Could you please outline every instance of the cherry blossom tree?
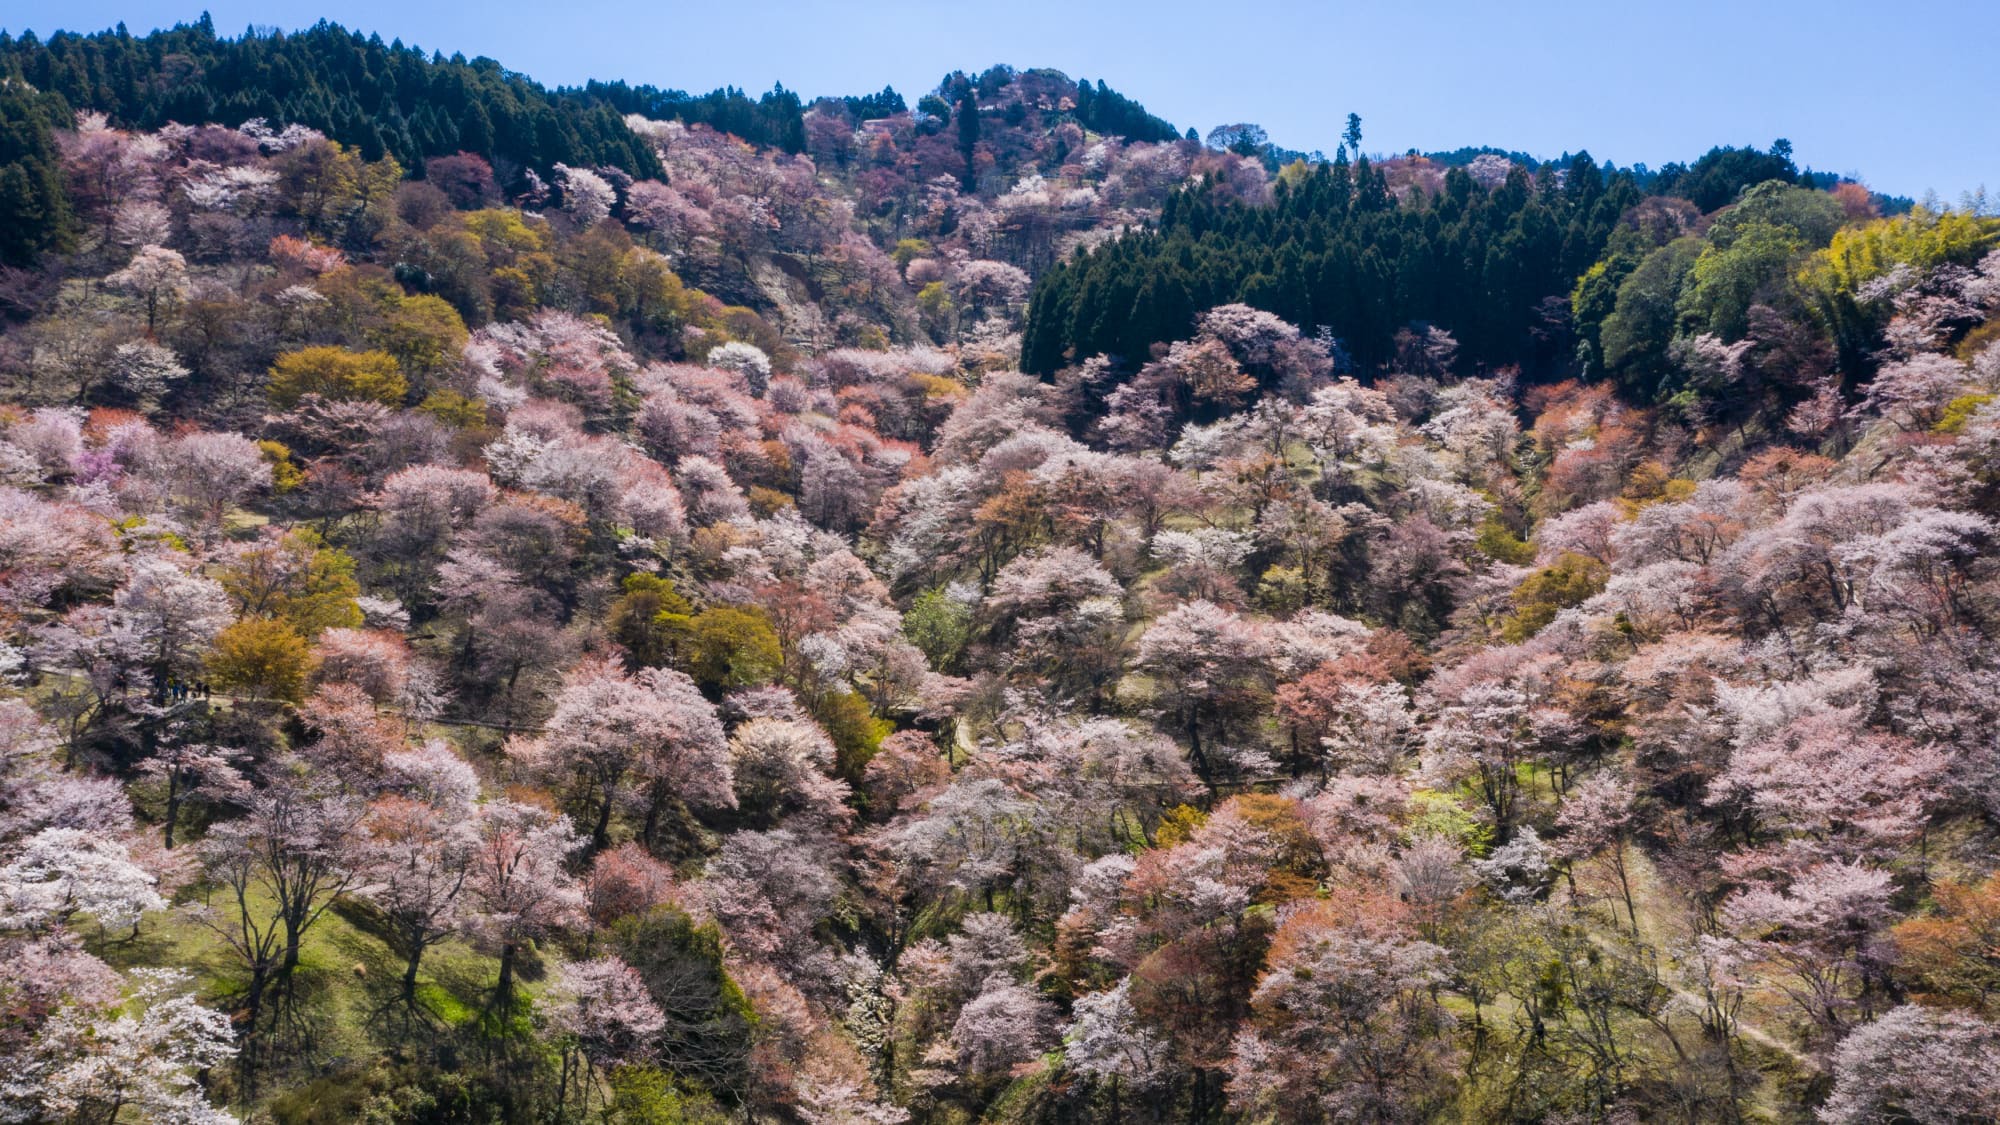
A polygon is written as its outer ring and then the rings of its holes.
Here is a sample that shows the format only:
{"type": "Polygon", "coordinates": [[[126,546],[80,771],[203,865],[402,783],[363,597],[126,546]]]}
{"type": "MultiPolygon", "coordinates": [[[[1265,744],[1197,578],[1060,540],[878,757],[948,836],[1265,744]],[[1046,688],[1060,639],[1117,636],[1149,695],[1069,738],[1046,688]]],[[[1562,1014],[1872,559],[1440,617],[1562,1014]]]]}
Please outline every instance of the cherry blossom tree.
{"type": "Polygon", "coordinates": [[[374,502],[381,518],[371,542],[371,552],[383,567],[390,586],[405,604],[419,604],[428,599],[431,584],[455,537],[494,497],[493,483],[485,473],[434,465],[420,465],[400,470],[384,480],[374,502]]]}
{"type": "Polygon", "coordinates": [[[1297,910],[1273,937],[1267,970],[1252,996],[1252,1025],[1236,1038],[1230,1062],[1232,1105],[1280,1120],[1419,1120],[1438,1101],[1456,1059],[1443,1033],[1452,1021],[1432,992],[1445,978],[1448,962],[1446,951],[1398,932],[1393,922],[1373,917],[1341,918],[1331,906],[1315,904],[1297,910]]]}
{"type": "Polygon", "coordinates": [[[1712,480],[1699,483],[1690,499],[1649,504],[1630,522],[1613,525],[1610,534],[1622,564],[1640,565],[1669,559],[1707,565],[1742,533],[1751,517],[1746,488],[1732,480],[1712,480]]]}
{"type": "Polygon", "coordinates": [[[1389,881],[1400,900],[1408,906],[1410,920],[1425,940],[1437,942],[1449,923],[1456,920],[1466,891],[1472,882],[1461,845],[1439,834],[1417,838],[1400,849],[1390,864],[1389,881]]]}
{"type": "Polygon", "coordinates": [[[562,206],[581,227],[590,228],[607,218],[616,203],[616,192],[604,177],[589,169],[569,167],[559,163],[554,169],[562,194],[562,206]]]}
{"type": "Polygon", "coordinates": [[[1008,884],[1012,868],[1030,842],[1035,804],[1003,780],[992,778],[960,779],[930,800],[920,815],[910,817],[888,828],[881,843],[895,860],[898,885],[916,902],[931,902],[950,897],[990,896],[1008,884]]]}
{"type": "Polygon", "coordinates": [[[143,405],[152,405],[191,373],[171,349],[149,341],[136,341],[118,346],[112,357],[111,374],[116,385],[132,400],[143,405]]]}
{"type": "Polygon", "coordinates": [[[1634,822],[1634,791],[1632,785],[1602,772],[1585,779],[1570,790],[1558,811],[1557,826],[1561,833],[1557,854],[1573,862],[1598,861],[1613,876],[1622,896],[1636,938],[1639,931],[1627,860],[1627,849],[1634,822]]]}
{"type": "Polygon", "coordinates": [[[781,828],[765,832],[733,832],[705,870],[702,894],[708,908],[738,947],[753,955],[806,968],[822,957],[812,936],[814,927],[831,914],[842,890],[833,867],[837,855],[822,837],[781,828]]]}
{"type": "Polygon", "coordinates": [[[1167,1077],[1168,1053],[1165,1041],[1141,1022],[1130,998],[1130,978],[1126,978],[1110,989],[1078,998],[1073,1007],[1073,1018],[1064,1031],[1064,1060],[1067,1067],[1110,1086],[1112,1118],[1118,1116],[1118,1098],[1121,1087],[1144,1092],[1167,1077]]]}
{"type": "Polygon", "coordinates": [[[1387,772],[1393,770],[1411,746],[1418,727],[1405,690],[1400,685],[1361,682],[1326,665],[1277,690],[1278,709],[1306,744],[1298,748],[1304,760],[1317,764],[1321,774],[1350,770],[1387,772]]]}
{"type": "Polygon", "coordinates": [[[518,802],[498,800],[481,805],[477,821],[479,840],[472,859],[468,885],[473,933],[497,951],[500,967],[491,1006],[503,1013],[510,1012],[515,1002],[515,968],[523,945],[583,920],[585,902],[582,889],[567,868],[571,857],[585,844],[566,817],[518,802]]]}
{"type": "Polygon", "coordinates": [[[461,924],[465,891],[479,843],[478,826],[470,802],[453,801],[444,805],[397,796],[379,798],[369,810],[365,826],[369,837],[359,861],[367,879],[361,893],[381,910],[404,962],[399,998],[407,1011],[416,1011],[418,978],[424,953],[457,932],[461,924]]]}
{"type": "Polygon", "coordinates": [[[1770,962],[1779,972],[1780,988],[1806,1018],[1821,1042],[1833,1038],[1850,1026],[1857,1005],[1857,987],[1876,970],[1867,962],[1875,953],[1871,938],[1889,919],[1890,876],[1880,870],[1833,859],[1804,871],[1785,888],[1759,884],[1736,894],[1723,904],[1722,918],[1749,942],[1748,955],[1770,962]]]}
{"type": "Polygon", "coordinates": [[[755,718],[739,727],[730,738],[729,757],[737,805],[768,827],[795,815],[833,827],[846,819],[847,784],[829,776],[834,765],[835,749],[822,733],[808,722],[773,718],[755,718]]]}
{"type": "Polygon", "coordinates": [[[481,787],[477,771],[443,739],[431,739],[413,748],[388,752],[382,757],[382,785],[386,790],[430,806],[450,816],[470,810],[479,797],[481,787]]]}
{"type": "Polygon", "coordinates": [[[1055,1007],[1025,986],[1002,977],[989,980],[977,995],[963,1006],[952,1028],[951,1037],[957,1048],[959,1062],[974,1076],[1000,1076],[1016,1064],[1029,1060],[1053,1041],[1055,1029],[1055,1007]]]}
{"type": "Polygon", "coordinates": [[[912,810],[944,787],[951,777],[951,768],[935,744],[918,732],[905,731],[894,734],[885,739],[880,750],[868,763],[861,787],[872,807],[890,813],[912,810]]]}
{"type": "Polygon", "coordinates": [[[1614,541],[1620,531],[1623,514],[1614,503],[1600,501],[1547,520],[1537,529],[1535,539],[1539,550],[1538,563],[1552,561],[1565,553],[1574,553],[1608,565],[1615,555],[1614,541]]]}
{"type": "Polygon", "coordinates": [[[356,793],[371,792],[377,784],[386,757],[402,748],[405,730],[397,717],[378,711],[364,694],[347,684],[334,683],[324,685],[300,707],[300,718],[313,739],[299,748],[298,756],[315,776],[315,781],[339,784],[356,793]]]}
{"type": "Polygon", "coordinates": [[[118,842],[74,828],[48,828],[34,835],[0,870],[0,928],[42,929],[66,923],[75,913],[89,914],[106,931],[130,927],[135,931],[143,914],[165,908],[166,902],[155,889],[158,879],[134,862],[126,848],[118,842]]]}
{"type": "Polygon", "coordinates": [[[1865,575],[1866,554],[1849,554],[1844,545],[1888,532],[1906,520],[1918,497],[1905,484],[1871,483],[1859,485],[1822,487],[1798,493],[1777,523],[1747,532],[1717,558],[1718,586],[1743,612],[1770,627],[1780,627],[1801,617],[1828,618],[1841,614],[1855,601],[1858,583],[1865,575]]]}
{"type": "Polygon", "coordinates": [[[1198,771],[1207,772],[1212,764],[1201,740],[1202,725],[1255,700],[1262,693],[1267,642],[1250,623],[1204,600],[1186,603],[1158,619],[1141,638],[1136,655],[1137,664],[1154,676],[1159,689],[1175,710],[1178,727],[1189,737],[1191,758],[1198,771]]]}
{"type": "Polygon", "coordinates": [[[398,708],[416,719],[434,717],[446,697],[435,673],[413,653],[401,632],[382,629],[365,630],[340,627],[327,629],[318,639],[314,672],[318,683],[340,682],[360,689],[376,704],[398,708]]]}
{"type": "Polygon", "coordinates": [[[113,603],[123,625],[145,654],[146,665],[158,681],[192,674],[198,667],[207,646],[233,618],[224,590],[213,580],[188,569],[164,555],[152,554],[131,559],[128,582],[117,592],[113,603]]]}
{"type": "Polygon", "coordinates": [[[621,917],[641,915],[660,905],[677,902],[684,889],[673,868],[648,854],[639,844],[629,842],[599,854],[594,858],[587,881],[590,918],[600,926],[609,926],[621,917]]]}
{"type": "Polygon", "coordinates": [[[31,1050],[0,1083],[0,1106],[30,1118],[118,1121],[128,1109],[144,1120],[223,1125],[238,1119],[209,1102],[199,1076],[237,1054],[228,1016],[196,1003],[189,989],[190,977],[180,970],[134,969],[132,996],[123,1006],[65,1006],[45,1025],[31,1050]]]}
{"type": "Polygon", "coordinates": [[[229,508],[259,489],[268,488],[271,482],[271,467],[257,443],[239,434],[198,432],[172,440],[162,450],[168,485],[175,498],[209,530],[216,529],[229,508]]]}
{"type": "Polygon", "coordinates": [[[1952,1122],[1988,1119],[2000,1114],[2000,1026],[1969,1014],[1902,1004],[1856,1030],[1840,1043],[1833,1055],[1834,1090],[1818,1113],[1819,1120],[1837,1125],[1858,1125],[1891,1120],[1952,1122]]]}
{"type": "Polygon", "coordinates": [[[1936,635],[1957,628],[1965,621],[1971,587],[1993,571],[1995,528],[1991,521],[1973,513],[1921,507],[1892,529],[1849,545],[1842,553],[1846,560],[1872,566],[1860,593],[1871,613],[1907,620],[1921,632],[1936,635]]]}
{"type": "Polygon", "coordinates": [[[111,288],[132,293],[140,299],[146,309],[147,335],[152,337],[158,326],[158,315],[163,308],[170,308],[186,289],[187,265],[185,257],[178,252],[158,245],[147,245],[140,248],[125,268],[105,277],[104,283],[111,288]]]}
{"type": "MultiPolygon", "coordinates": [[[[64,1009],[101,1011],[119,1003],[123,981],[112,968],[85,950],[83,941],[73,932],[57,930],[29,938],[6,941],[0,964],[0,1000],[10,1013],[9,1025],[0,1036],[0,1053],[18,1067],[38,1036],[56,1014],[64,1009]]],[[[0,1092],[0,1105],[11,1105],[4,1099],[18,1094],[0,1092]]]]}
{"type": "Polygon", "coordinates": [[[163,788],[161,819],[164,847],[171,850],[175,845],[176,833],[187,806],[208,807],[233,801],[245,794],[247,786],[235,759],[239,756],[223,748],[176,740],[139,764],[140,773],[163,788]]]}
{"type": "Polygon", "coordinates": [[[562,1066],[557,1101],[567,1105],[572,1084],[580,1088],[584,1111],[589,1112],[590,1095],[598,1073],[616,1065],[639,1062],[651,1054],[649,1040],[665,1028],[667,1019],[636,972],[613,954],[587,961],[566,963],[557,970],[557,979],[539,1000],[537,1018],[561,1044],[562,1066]]]}
{"type": "Polygon", "coordinates": [[[1035,639],[1047,632],[1074,638],[1087,631],[1090,622],[1120,611],[1116,601],[1123,591],[1109,572],[1082,552],[1066,547],[1054,547],[1020,556],[998,570],[984,608],[1000,622],[1016,622],[1035,639]]]}
{"type": "Polygon", "coordinates": [[[1964,365],[1946,356],[1925,352],[1885,365],[1865,388],[1862,402],[1854,411],[1885,418],[1904,430],[1925,430],[1938,422],[1946,405],[1962,392],[1970,374],[1964,365]]]}
{"type": "Polygon", "coordinates": [[[1813,841],[1815,851],[1825,849],[1851,859],[1880,855],[1914,839],[1922,831],[1929,810],[1941,800],[1948,762],[1940,752],[1903,738],[1865,729],[1855,708],[1834,708],[1801,717],[1733,753],[1728,768],[1710,784],[1709,804],[1747,809],[1766,832],[1799,834],[1813,841]]]}
{"type": "Polygon", "coordinates": [[[1429,775],[1448,781],[1471,777],[1490,812],[1496,829],[1504,835],[1511,829],[1519,796],[1518,767],[1530,747],[1528,736],[1528,698],[1522,691],[1502,684],[1479,684],[1464,691],[1458,699],[1442,707],[1425,733],[1424,769],[1429,775]]]}
{"type": "Polygon", "coordinates": [[[24,490],[0,488],[0,560],[5,562],[5,577],[0,579],[0,602],[17,610],[44,605],[54,598],[81,598],[113,588],[122,576],[122,562],[115,550],[110,529],[101,517],[79,505],[49,502],[24,490]]]}
{"type": "Polygon", "coordinates": [[[204,908],[198,915],[242,964],[249,978],[245,988],[246,1036],[258,1035],[266,995],[274,981],[288,978],[299,964],[304,937],[343,892],[357,883],[360,873],[357,827],[364,812],[360,803],[308,775],[300,762],[281,760],[267,768],[264,786],[248,799],[247,814],[213,827],[199,848],[209,879],[228,897],[226,909],[204,908]]]}
{"type": "Polygon", "coordinates": [[[737,341],[728,341],[711,350],[706,357],[707,365],[735,374],[753,396],[763,398],[771,376],[771,361],[767,355],[753,344],[737,341]]]}
{"type": "Polygon", "coordinates": [[[612,814],[622,800],[637,796],[634,786],[645,784],[648,826],[672,799],[707,809],[735,806],[729,755],[715,711],[684,672],[655,668],[630,676],[613,660],[582,663],[568,675],[541,738],[516,744],[511,750],[549,777],[565,779],[577,803],[591,815],[593,849],[608,847],[612,814]]]}
{"type": "Polygon", "coordinates": [[[134,824],[132,802],[116,779],[58,770],[53,751],[60,743],[54,731],[23,701],[0,701],[0,843],[11,844],[50,828],[79,829],[94,837],[121,837],[131,832],[134,824]]]}

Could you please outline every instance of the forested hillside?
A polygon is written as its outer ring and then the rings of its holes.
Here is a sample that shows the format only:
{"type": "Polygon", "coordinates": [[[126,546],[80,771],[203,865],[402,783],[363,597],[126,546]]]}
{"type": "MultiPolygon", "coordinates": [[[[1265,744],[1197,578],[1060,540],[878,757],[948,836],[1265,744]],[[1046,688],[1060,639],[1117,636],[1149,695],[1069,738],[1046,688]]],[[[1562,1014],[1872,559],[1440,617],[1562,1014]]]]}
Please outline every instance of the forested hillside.
{"type": "Polygon", "coordinates": [[[1963,1123],[2000,1121],[2000,220],[1973,207],[1902,206],[1768,149],[1725,146],[1657,171],[1475,148],[1429,156],[1369,152],[1354,116],[1332,158],[1283,150],[1248,122],[1183,132],[1100,80],[998,65],[916,94],[689,93],[609,78],[571,89],[331,27],[223,38],[205,21],[164,33],[0,38],[0,1119],[25,1122],[1714,1122],[1963,1123]]]}

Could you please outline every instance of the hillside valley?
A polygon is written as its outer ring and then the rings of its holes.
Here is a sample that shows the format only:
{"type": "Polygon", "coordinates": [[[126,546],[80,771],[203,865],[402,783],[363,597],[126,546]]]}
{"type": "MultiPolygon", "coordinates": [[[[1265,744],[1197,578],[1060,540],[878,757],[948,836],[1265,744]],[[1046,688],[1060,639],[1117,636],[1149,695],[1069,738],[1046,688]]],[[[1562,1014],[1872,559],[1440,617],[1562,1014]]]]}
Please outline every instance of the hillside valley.
{"type": "Polygon", "coordinates": [[[1896,199],[1740,139],[1656,169],[1490,148],[1388,152],[1353,114],[1331,152],[1286,150],[1257,125],[1167,122],[1107,83],[1046,69],[954,70],[921,94],[692,93],[606,77],[574,88],[330,25],[224,36],[207,17],[166,31],[0,35],[0,1121],[305,1123],[1910,1122],[2000,1122],[2000,221],[1983,202],[1896,199]]]}

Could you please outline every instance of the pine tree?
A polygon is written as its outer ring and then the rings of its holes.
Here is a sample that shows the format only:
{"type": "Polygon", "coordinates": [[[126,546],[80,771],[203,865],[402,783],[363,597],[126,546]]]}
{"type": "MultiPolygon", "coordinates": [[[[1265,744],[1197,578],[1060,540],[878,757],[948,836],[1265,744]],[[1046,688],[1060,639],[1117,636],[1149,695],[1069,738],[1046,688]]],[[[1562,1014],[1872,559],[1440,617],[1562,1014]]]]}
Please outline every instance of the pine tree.
{"type": "Polygon", "coordinates": [[[0,79],[0,261],[14,266],[29,266],[43,251],[67,249],[72,235],[71,213],[61,176],[60,158],[50,121],[65,111],[60,98],[39,96],[20,79],[0,79]]]}
{"type": "Polygon", "coordinates": [[[976,190],[977,184],[976,150],[980,137],[979,108],[975,89],[968,85],[958,103],[957,116],[958,148],[964,160],[964,170],[961,177],[963,191],[970,193],[976,190]]]}

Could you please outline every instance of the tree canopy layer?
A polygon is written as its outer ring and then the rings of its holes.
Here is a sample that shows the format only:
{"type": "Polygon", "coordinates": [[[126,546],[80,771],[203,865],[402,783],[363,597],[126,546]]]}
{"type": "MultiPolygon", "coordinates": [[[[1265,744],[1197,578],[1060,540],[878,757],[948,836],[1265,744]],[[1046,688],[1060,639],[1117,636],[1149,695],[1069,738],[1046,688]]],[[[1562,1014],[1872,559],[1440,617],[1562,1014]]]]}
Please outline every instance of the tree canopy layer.
{"type": "Polygon", "coordinates": [[[621,108],[593,98],[555,93],[489,59],[448,58],[323,22],[303,31],[220,36],[206,15],[199,21],[137,38],[120,29],[86,35],[59,33],[48,38],[0,36],[0,70],[64,98],[74,107],[105,112],[120,126],[152,130],[169,122],[238,125],[256,118],[315,129],[373,160],[392,155],[405,169],[420,168],[425,158],[463,152],[543,170],[556,163],[616,165],[640,176],[658,172],[650,150],[623,125],[621,108]]]}
{"type": "Polygon", "coordinates": [[[1219,200],[1204,186],[1170,197],[1155,227],[1068,260],[1046,273],[1037,284],[1023,341],[1023,369],[1043,373],[1102,352],[1141,362],[1153,344],[1185,336],[1195,311],[1238,300],[1305,326],[1328,329],[1363,367],[1374,368],[1393,354],[1396,332],[1415,323],[1433,324],[1456,335],[1467,358],[1487,364],[1541,367],[1566,359],[1541,304],[1548,297],[1566,295],[1576,278],[1597,259],[1620,215],[1641,196],[1627,176],[1605,177],[1587,155],[1574,158],[1562,176],[1533,181],[1518,166],[1493,188],[1482,187],[1461,167],[1446,171],[1440,191],[1394,198],[1383,175],[1364,155],[1351,166],[1342,159],[1279,182],[1267,207],[1219,200]]]}

